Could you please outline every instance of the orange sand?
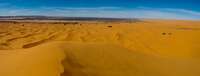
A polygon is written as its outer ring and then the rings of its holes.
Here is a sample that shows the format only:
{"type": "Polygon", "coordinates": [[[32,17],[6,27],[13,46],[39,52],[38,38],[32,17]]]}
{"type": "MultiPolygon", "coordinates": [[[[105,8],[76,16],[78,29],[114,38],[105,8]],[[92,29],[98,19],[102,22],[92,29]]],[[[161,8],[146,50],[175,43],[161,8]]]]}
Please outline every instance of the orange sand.
{"type": "Polygon", "coordinates": [[[65,22],[67,23],[59,22],[0,22],[0,76],[199,76],[200,74],[200,39],[200,21],[189,21],[167,20],[144,20],[139,22],[126,22],[122,21],[116,22],[102,22],[98,21],[88,22],[65,22]]]}

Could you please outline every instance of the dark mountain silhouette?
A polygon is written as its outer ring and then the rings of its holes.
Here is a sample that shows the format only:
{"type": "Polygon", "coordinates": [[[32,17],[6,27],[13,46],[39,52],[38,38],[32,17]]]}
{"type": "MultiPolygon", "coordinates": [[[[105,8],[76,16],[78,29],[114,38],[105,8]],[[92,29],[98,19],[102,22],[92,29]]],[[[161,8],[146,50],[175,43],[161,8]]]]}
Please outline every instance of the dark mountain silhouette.
{"type": "Polygon", "coordinates": [[[116,21],[121,20],[119,21],[124,20],[129,20],[133,21],[131,20],[139,21],[139,19],[132,19],[128,18],[130,19],[126,18],[107,18],[93,17],[65,17],[51,16],[0,16],[0,20],[77,20],[84,21],[88,21],[92,20],[90,21],[95,20],[104,20],[108,21],[106,20],[112,21],[116,21]]]}

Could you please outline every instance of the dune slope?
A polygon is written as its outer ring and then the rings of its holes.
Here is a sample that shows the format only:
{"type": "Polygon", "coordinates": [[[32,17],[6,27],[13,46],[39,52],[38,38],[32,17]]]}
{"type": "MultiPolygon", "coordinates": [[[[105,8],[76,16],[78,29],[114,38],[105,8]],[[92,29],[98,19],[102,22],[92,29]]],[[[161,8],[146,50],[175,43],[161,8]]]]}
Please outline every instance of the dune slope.
{"type": "Polygon", "coordinates": [[[33,48],[21,50],[0,50],[0,70],[0,76],[60,76],[60,73],[64,72],[64,67],[63,69],[61,61],[64,59],[64,52],[62,52],[60,48],[58,48],[55,46],[51,46],[45,45],[47,46],[40,46],[33,48]]]}

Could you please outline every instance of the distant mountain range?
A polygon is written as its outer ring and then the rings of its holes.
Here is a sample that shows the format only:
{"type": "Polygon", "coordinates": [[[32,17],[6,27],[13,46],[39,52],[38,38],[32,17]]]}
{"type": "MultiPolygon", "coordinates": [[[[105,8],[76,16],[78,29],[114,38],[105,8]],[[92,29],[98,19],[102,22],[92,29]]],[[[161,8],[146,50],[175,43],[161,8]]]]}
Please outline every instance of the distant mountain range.
{"type": "Polygon", "coordinates": [[[98,20],[137,20],[139,19],[134,19],[120,18],[105,18],[91,17],[65,17],[51,16],[0,16],[0,20],[78,20],[83,21],[98,20]]]}

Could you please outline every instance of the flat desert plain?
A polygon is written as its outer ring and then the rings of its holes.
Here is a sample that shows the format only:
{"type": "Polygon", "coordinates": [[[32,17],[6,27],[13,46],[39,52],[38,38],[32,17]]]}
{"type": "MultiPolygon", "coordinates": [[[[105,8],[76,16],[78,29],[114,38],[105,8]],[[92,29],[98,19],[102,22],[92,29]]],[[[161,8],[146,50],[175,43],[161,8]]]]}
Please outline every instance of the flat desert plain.
{"type": "Polygon", "coordinates": [[[1,21],[0,24],[0,76],[200,76],[200,21],[169,20],[141,20],[139,21],[78,21],[58,22],[54,22],[20,21],[1,21]]]}

